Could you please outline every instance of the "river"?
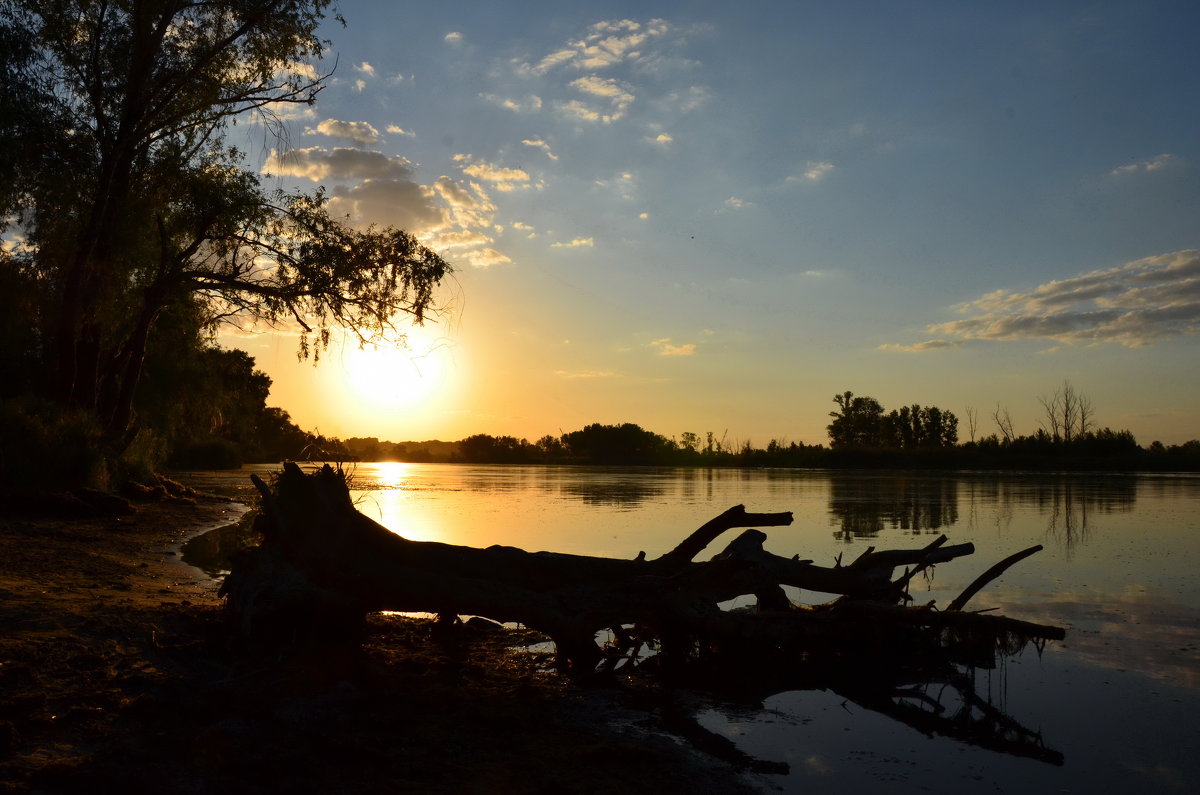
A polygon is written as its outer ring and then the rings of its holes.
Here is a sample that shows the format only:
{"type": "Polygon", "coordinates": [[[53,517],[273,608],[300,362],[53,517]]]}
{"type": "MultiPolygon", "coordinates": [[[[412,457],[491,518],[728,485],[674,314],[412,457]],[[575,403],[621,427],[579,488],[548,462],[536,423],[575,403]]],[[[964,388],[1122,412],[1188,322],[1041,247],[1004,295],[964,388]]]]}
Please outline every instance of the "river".
{"type": "MultiPolygon", "coordinates": [[[[828,689],[789,690],[749,704],[713,699],[694,710],[700,724],[755,759],[787,764],[788,773],[760,774],[765,787],[800,792],[883,790],[889,792],[1200,792],[1200,477],[1189,475],[1009,474],[492,466],[390,463],[353,464],[351,488],[360,510],[406,538],[479,546],[495,544],[610,557],[662,554],[701,524],[736,503],[754,512],[793,511],[796,521],[789,527],[768,528],[767,550],[831,565],[839,556],[850,562],[869,545],[880,549],[922,547],[939,534],[976,545],[977,554],[942,565],[912,586],[914,601],[946,604],[991,564],[1030,545],[1043,544],[1044,550],[1011,569],[972,600],[971,607],[1067,628],[1067,640],[1025,650],[993,669],[967,671],[981,699],[1004,716],[989,718],[1001,735],[1010,719],[1048,751],[1041,759],[1014,755],[935,728],[921,730],[828,689]]],[[[269,472],[272,466],[231,473],[179,473],[186,482],[216,491],[245,486],[249,470],[269,472]]],[[[821,602],[828,597],[804,591],[792,594],[800,602],[821,602]]],[[[914,703],[938,699],[925,691],[914,703]]],[[[962,711],[952,698],[945,712],[962,711]]]]}

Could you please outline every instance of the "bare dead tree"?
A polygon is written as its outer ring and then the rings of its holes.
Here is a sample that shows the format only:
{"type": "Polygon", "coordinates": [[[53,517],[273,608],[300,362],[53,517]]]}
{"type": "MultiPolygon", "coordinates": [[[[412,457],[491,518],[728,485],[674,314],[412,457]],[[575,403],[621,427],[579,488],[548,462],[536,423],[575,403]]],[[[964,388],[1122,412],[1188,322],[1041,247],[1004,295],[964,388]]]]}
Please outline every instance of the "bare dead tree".
{"type": "Polygon", "coordinates": [[[1043,417],[1040,423],[1042,427],[1055,442],[1062,439],[1064,434],[1061,413],[1063,401],[1062,390],[1056,390],[1051,397],[1039,396],[1038,400],[1043,409],[1043,417]]]}
{"type": "Polygon", "coordinates": [[[1011,443],[1015,437],[1012,420],[1007,408],[1002,408],[998,403],[992,414],[992,417],[1003,439],[1007,443],[1011,443]]]}
{"type": "Polygon", "coordinates": [[[1044,410],[1043,426],[1055,441],[1062,441],[1067,443],[1086,434],[1094,425],[1094,407],[1090,398],[1075,389],[1069,380],[1065,379],[1062,386],[1051,396],[1038,398],[1044,410]]]}
{"type": "Polygon", "coordinates": [[[975,440],[977,426],[978,414],[977,409],[973,406],[966,406],[966,414],[969,436],[969,440],[973,443],[975,440]]]}

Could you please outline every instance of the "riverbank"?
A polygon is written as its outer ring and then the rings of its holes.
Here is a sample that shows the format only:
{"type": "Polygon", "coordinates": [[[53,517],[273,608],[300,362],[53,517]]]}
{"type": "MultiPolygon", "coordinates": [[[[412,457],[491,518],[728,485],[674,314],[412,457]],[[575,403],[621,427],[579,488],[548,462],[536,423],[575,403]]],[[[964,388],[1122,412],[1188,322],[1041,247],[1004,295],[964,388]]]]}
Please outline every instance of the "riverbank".
{"type": "Polygon", "coordinates": [[[589,693],[539,669],[528,656],[511,654],[505,633],[464,631],[437,639],[426,622],[376,618],[370,640],[361,652],[282,660],[249,656],[228,647],[214,580],[178,560],[177,545],[200,529],[234,521],[244,509],[233,503],[198,498],[141,504],[127,515],[67,520],[0,514],[0,792],[252,793],[403,792],[585,792],[614,786],[624,792],[698,791],[745,792],[752,789],[737,773],[653,730],[651,715],[622,710],[609,693],[589,693]]]}

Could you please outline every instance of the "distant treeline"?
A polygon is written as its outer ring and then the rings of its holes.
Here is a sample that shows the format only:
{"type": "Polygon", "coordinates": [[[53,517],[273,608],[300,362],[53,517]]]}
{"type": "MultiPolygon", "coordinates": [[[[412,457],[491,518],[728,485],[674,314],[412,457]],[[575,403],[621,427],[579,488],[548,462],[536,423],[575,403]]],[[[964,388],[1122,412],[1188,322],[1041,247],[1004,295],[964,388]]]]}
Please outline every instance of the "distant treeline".
{"type": "Polygon", "coordinates": [[[696,433],[683,433],[679,439],[665,437],[630,423],[619,425],[596,424],[556,437],[548,435],[532,442],[523,438],[477,434],[455,442],[431,441],[394,443],[371,438],[351,438],[336,443],[326,452],[345,460],[509,464],[615,465],[778,468],[878,468],[1155,471],[1200,471],[1200,440],[1169,446],[1156,442],[1143,449],[1129,431],[1092,430],[1068,440],[1055,440],[1045,431],[1006,440],[993,434],[976,441],[916,447],[815,445],[772,439],[762,448],[748,441],[728,445],[708,433],[700,444],[696,433]]]}

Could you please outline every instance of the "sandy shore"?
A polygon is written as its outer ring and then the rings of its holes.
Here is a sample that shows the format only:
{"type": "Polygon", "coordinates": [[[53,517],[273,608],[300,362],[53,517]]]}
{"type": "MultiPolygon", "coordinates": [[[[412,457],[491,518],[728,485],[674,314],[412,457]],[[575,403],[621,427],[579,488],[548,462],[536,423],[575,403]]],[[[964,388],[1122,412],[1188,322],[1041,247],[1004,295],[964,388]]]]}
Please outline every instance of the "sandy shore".
{"type": "Polygon", "coordinates": [[[143,503],[130,515],[66,521],[0,515],[0,792],[250,793],[543,792],[746,792],[753,783],[655,730],[653,714],[624,710],[613,693],[580,690],[506,650],[510,639],[481,631],[434,638],[428,623],[379,618],[373,622],[371,638],[362,651],[279,660],[252,656],[228,645],[214,581],[178,560],[178,544],[198,530],[236,520],[244,508],[224,501],[143,503]]]}

